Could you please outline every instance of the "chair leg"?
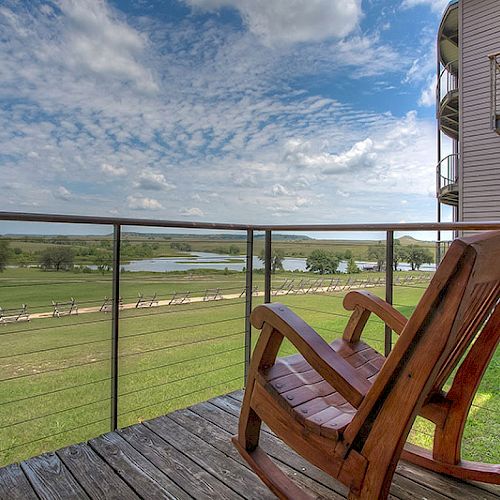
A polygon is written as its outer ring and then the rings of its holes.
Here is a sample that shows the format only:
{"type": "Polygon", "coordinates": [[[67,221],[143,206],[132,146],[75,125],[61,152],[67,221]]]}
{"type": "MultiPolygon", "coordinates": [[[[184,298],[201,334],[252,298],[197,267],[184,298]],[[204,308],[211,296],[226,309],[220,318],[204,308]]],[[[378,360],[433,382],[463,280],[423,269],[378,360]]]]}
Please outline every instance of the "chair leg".
{"type": "Polygon", "coordinates": [[[251,452],[258,447],[262,420],[250,406],[244,402],[241,410],[239,422],[237,439],[241,447],[245,449],[247,452],[251,452]]]}
{"type": "Polygon", "coordinates": [[[259,442],[262,420],[251,406],[251,399],[254,386],[254,381],[249,377],[240,413],[238,432],[238,436],[233,436],[232,441],[235,446],[241,455],[259,477],[268,487],[275,494],[281,499],[286,500],[310,500],[316,497],[310,495],[301,489],[283,473],[279,467],[274,464],[263,450],[258,446],[259,442]]]}
{"type": "Polygon", "coordinates": [[[311,500],[318,497],[302,489],[293,482],[268,456],[260,447],[256,447],[253,451],[248,451],[242,447],[239,439],[236,436],[231,439],[241,455],[257,475],[277,497],[283,500],[311,500]]]}

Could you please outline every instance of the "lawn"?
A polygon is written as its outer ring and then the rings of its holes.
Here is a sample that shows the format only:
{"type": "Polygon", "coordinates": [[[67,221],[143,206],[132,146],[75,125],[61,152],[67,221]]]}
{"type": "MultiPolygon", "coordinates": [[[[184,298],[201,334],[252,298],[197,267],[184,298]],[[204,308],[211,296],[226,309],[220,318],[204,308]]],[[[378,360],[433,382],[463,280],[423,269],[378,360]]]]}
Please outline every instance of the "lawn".
{"type": "MultiPolygon", "coordinates": [[[[101,312],[56,319],[35,319],[30,323],[0,326],[0,464],[5,464],[98,435],[110,429],[111,324],[109,316],[101,312]]],[[[244,298],[121,311],[120,331],[119,426],[126,426],[242,387],[244,368],[244,298]]],[[[99,304],[111,291],[110,276],[97,274],[47,273],[32,269],[9,269],[0,276],[0,306],[17,306],[23,302],[28,303],[32,312],[50,310],[50,300],[62,300],[76,295],[80,304],[99,304]]],[[[465,434],[465,458],[499,463],[500,405],[498,387],[500,358],[497,352],[481,386],[465,434]]],[[[198,275],[161,273],[124,273],[122,277],[122,293],[125,302],[136,298],[138,291],[150,296],[156,291],[162,299],[171,296],[174,291],[192,291],[193,295],[203,295],[206,289],[222,288],[224,293],[239,293],[244,287],[244,274],[202,273],[198,275]]],[[[288,295],[278,298],[304,318],[327,340],[340,336],[348,317],[342,306],[343,291],[326,294],[288,295]]],[[[404,314],[410,314],[423,291],[423,284],[396,288],[394,302],[404,314]]],[[[364,338],[376,348],[383,351],[383,324],[374,318],[368,323],[364,338]]],[[[433,427],[422,419],[416,425],[410,439],[421,444],[428,444],[433,427]]],[[[305,274],[282,273],[275,278],[276,284],[288,277],[315,277],[305,274]]],[[[255,283],[263,291],[263,275],[255,273],[255,283]]],[[[281,354],[290,354],[293,348],[285,343],[281,354]]],[[[371,289],[382,295],[384,289],[371,289]]]]}

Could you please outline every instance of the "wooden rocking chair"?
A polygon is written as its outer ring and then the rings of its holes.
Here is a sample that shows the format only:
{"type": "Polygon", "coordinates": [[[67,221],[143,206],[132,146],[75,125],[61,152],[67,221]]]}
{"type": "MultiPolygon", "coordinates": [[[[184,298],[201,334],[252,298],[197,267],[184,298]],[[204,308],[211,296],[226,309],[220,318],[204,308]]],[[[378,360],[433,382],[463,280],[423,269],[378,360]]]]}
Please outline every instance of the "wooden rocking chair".
{"type": "Polygon", "coordinates": [[[409,320],[379,298],[365,291],[349,292],[344,299],[345,308],[353,311],[342,338],[328,344],[309,326],[283,305],[276,303],[256,307],[251,316],[252,325],[262,330],[252,358],[240,417],[238,434],[233,441],[241,454],[270,489],[281,498],[311,498],[278,468],[258,445],[262,420],[286,443],[310,462],[346,485],[351,499],[382,499],[387,497],[399,456],[431,469],[461,478],[500,483],[500,466],[461,461],[460,452],[462,434],[469,409],[482,376],[499,342],[500,322],[500,232],[491,232],[478,236],[455,240],[409,320]],[[359,339],[371,312],[380,317],[399,337],[390,355],[386,358],[359,339]],[[436,425],[433,452],[404,444],[415,419],[419,414],[436,425]],[[279,348],[285,336],[301,354],[277,359],[279,348]],[[450,390],[445,393],[443,386],[458,365],[450,390]]]}

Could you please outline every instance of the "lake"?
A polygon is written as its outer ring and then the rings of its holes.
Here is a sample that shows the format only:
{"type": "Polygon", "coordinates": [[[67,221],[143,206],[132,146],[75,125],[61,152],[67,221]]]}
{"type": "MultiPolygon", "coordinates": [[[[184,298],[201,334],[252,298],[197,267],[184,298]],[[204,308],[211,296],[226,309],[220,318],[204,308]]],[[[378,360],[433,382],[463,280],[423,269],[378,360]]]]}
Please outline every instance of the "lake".
{"type": "MultiPolygon", "coordinates": [[[[242,271],[246,265],[245,256],[234,256],[204,252],[194,252],[185,256],[158,258],[131,261],[121,267],[127,271],[136,272],[142,271],[153,272],[186,271],[196,269],[214,269],[223,270],[226,268],[233,271],[242,271]]],[[[283,268],[288,271],[306,271],[306,258],[285,258],[283,261],[283,268]]],[[[253,256],[253,265],[254,269],[260,269],[264,267],[263,263],[258,257],[253,256]]],[[[347,266],[347,261],[342,261],[339,265],[338,272],[346,272],[347,266]]],[[[422,265],[421,271],[435,271],[435,265],[422,265]]],[[[398,267],[399,270],[410,270],[410,264],[401,263],[398,267]]],[[[370,262],[356,261],[357,265],[361,268],[365,265],[374,265],[370,262]]],[[[95,266],[88,266],[94,269],[95,266]]]]}

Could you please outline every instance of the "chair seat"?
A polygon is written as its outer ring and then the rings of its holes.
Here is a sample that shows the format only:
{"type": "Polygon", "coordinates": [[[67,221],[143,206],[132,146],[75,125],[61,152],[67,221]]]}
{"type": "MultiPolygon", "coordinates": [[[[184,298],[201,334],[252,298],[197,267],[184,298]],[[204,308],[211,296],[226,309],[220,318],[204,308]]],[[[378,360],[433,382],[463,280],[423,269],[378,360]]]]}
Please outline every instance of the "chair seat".
{"type": "MultiPolygon", "coordinates": [[[[263,373],[266,383],[266,387],[280,405],[290,413],[310,431],[328,437],[337,439],[339,435],[351,421],[356,412],[355,408],[349,403],[322,378],[301,355],[297,354],[277,359],[274,365],[263,373]]],[[[385,357],[364,342],[349,343],[341,339],[337,339],[329,345],[358,371],[363,377],[372,382],[377,375],[385,361],[385,357]]]]}

